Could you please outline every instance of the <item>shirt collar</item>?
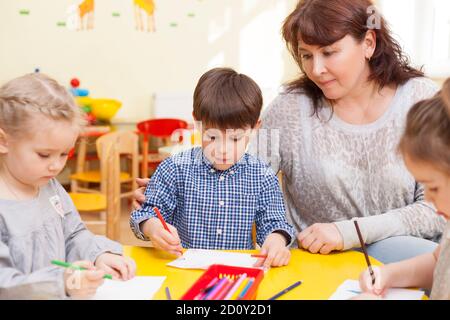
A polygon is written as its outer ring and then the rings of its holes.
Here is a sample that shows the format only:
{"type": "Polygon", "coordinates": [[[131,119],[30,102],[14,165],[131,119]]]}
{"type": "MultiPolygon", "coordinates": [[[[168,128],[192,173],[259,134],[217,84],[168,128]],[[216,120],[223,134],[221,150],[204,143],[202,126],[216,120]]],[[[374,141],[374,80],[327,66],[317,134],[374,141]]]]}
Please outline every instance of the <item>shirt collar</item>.
{"type": "Polygon", "coordinates": [[[216,169],[213,165],[202,152],[202,162],[207,171],[211,174],[217,174],[215,173],[219,172],[222,174],[233,174],[235,173],[246,164],[247,164],[249,155],[246,153],[242,156],[240,160],[239,160],[233,165],[231,167],[224,171],[216,169]]]}

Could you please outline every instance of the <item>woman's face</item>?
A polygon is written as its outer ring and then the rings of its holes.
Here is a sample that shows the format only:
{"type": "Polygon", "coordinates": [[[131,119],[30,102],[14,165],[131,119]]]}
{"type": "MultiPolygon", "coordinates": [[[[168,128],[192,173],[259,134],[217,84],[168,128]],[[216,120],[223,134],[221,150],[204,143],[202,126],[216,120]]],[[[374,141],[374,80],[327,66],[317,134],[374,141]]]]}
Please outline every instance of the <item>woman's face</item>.
{"type": "Polygon", "coordinates": [[[326,98],[333,100],[337,100],[356,93],[357,88],[367,81],[370,74],[370,68],[367,60],[372,56],[375,49],[375,33],[369,31],[362,42],[358,43],[352,36],[348,35],[332,44],[328,46],[322,47],[315,45],[308,45],[299,40],[299,50],[301,61],[304,71],[309,79],[313,81],[322,91],[326,98]]]}

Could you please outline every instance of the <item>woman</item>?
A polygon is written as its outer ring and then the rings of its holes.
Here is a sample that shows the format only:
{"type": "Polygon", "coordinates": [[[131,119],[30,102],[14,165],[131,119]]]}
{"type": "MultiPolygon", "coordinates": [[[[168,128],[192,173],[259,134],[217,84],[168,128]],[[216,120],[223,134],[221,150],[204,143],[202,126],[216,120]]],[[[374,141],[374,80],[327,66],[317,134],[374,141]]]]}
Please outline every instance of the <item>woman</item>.
{"type": "Polygon", "coordinates": [[[411,67],[396,41],[392,37],[382,16],[373,17],[372,3],[367,0],[305,0],[300,2],[284,23],[282,30],[287,46],[302,72],[300,77],[287,85],[262,116],[262,125],[258,139],[252,145],[251,150],[270,163],[275,172],[283,171],[283,186],[288,218],[298,232],[298,245],[314,253],[327,254],[334,250],[345,250],[358,247],[359,241],[351,219],[357,218],[365,241],[370,255],[385,263],[401,260],[434,250],[436,243],[423,239],[439,237],[445,225],[444,220],[433,213],[434,209],[424,201],[423,187],[415,182],[395,150],[404,127],[406,114],[415,102],[432,96],[438,89],[430,80],[424,78],[422,72],[411,67]],[[374,28],[369,22],[379,21],[374,28]]]}

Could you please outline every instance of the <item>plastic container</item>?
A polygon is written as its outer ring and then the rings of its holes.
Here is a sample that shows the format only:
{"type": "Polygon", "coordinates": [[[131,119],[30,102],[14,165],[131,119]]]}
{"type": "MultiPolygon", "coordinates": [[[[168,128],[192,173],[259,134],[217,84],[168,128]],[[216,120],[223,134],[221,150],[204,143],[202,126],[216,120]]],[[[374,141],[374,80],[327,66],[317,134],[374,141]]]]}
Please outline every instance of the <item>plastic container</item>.
{"type": "Polygon", "coordinates": [[[225,275],[240,275],[246,273],[248,278],[249,277],[255,278],[255,281],[243,298],[243,300],[252,300],[256,299],[257,291],[258,287],[264,276],[263,269],[238,267],[222,265],[215,264],[210,266],[203,274],[189,289],[181,298],[181,300],[193,300],[200,292],[203,289],[215,278],[219,276],[220,274],[225,275]]]}

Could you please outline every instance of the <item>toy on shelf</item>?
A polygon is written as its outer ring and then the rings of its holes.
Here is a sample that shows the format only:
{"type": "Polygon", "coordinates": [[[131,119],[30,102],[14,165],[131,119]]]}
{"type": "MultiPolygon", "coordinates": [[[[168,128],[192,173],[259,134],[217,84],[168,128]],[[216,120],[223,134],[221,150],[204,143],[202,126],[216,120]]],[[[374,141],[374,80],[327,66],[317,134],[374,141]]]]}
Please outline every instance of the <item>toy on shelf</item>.
{"type": "Polygon", "coordinates": [[[95,98],[89,97],[89,90],[85,89],[79,88],[80,82],[78,78],[73,78],[70,82],[71,87],[70,91],[75,98],[76,102],[80,108],[84,111],[86,115],[86,119],[90,125],[96,125],[109,124],[111,120],[115,115],[120,108],[122,104],[120,101],[112,99],[95,98]]]}

